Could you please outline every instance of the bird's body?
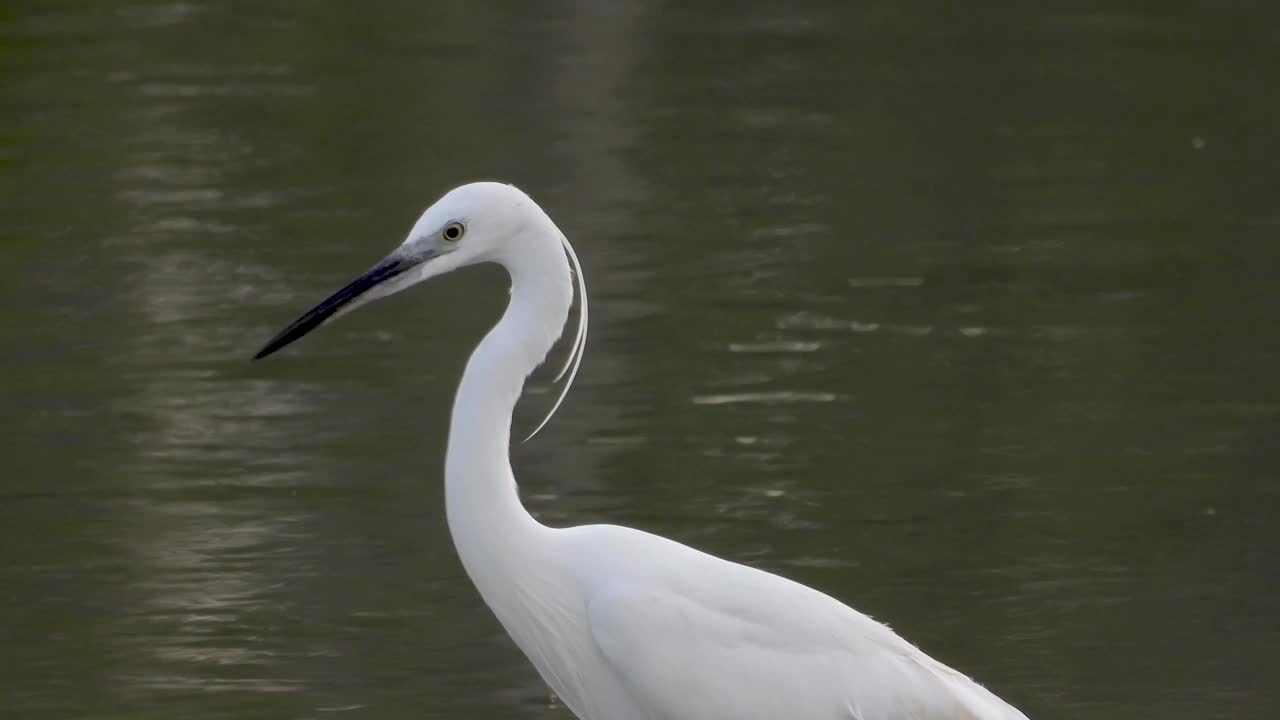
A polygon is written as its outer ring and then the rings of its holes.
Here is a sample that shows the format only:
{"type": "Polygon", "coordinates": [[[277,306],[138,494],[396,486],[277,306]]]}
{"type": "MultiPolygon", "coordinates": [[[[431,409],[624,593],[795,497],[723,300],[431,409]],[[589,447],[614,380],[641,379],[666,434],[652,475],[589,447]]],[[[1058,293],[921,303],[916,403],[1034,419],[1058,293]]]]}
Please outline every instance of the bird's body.
{"type": "Polygon", "coordinates": [[[509,567],[500,580],[470,570],[478,556],[466,564],[484,597],[514,640],[564,702],[584,720],[774,720],[784,718],[865,720],[1022,719],[1026,717],[957,671],[936,662],[878,622],[813,589],[766,572],[717,558],[657,536],[624,527],[596,525],[546,531],[537,540],[531,534],[503,551],[521,567],[509,567]]]}
{"type": "MultiPolygon", "coordinates": [[[[521,505],[509,458],[511,414],[527,376],[541,363],[562,331],[573,300],[572,249],[549,217],[518,189],[493,183],[478,183],[453,190],[425,213],[404,245],[388,259],[285,330],[260,355],[270,352],[322,323],[356,298],[372,299],[471,262],[494,261],[505,266],[512,278],[511,299],[504,315],[475,350],[464,373],[453,408],[445,467],[446,507],[450,531],[466,571],[507,632],[565,704],[582,720],[1026,720],[1025,715],[961,674],[927,656],[885,626],[818,591],[764,571],[733,563],[642,531],[607,524],[554,529],[538,523],[521,505]],[[434,232],[453,244],[465,233],[480,238],[468,255],[430,239],[434,232]],[[447,234],[454,225],[463,228],[455,241],[447,234]]],[[[579,358],[585,324],[574,342],[579,358]]]]}

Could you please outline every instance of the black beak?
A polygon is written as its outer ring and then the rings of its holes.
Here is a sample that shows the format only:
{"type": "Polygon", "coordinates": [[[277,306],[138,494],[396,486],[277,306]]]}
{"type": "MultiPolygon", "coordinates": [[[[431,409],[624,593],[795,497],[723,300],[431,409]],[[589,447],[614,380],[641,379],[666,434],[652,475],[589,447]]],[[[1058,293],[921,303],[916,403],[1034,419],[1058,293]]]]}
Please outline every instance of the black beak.
{"type": "Polygon", "coordinates": [[[252,357],[256,360],[264,358],[305,335],[332,317],[344,307],[381,283],[403,273],[419,263],[399,258],[388,258],[332,295],[297,319],[274,337],[252,357]]]}

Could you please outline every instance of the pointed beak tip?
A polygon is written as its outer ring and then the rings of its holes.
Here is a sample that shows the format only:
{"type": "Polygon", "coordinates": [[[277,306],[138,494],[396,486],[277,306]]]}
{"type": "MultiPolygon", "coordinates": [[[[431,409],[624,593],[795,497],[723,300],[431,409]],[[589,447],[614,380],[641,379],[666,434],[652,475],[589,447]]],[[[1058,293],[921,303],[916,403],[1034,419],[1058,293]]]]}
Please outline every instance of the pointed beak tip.
{"type": "Polygon", "coordinates": [[[279,350],[281,346],[277,341],[278,337],[270,340],[266,343],[256,352],[250,358],[251,362],[261,360],[279,350]]]}
{"type": "Polygon", "coordinates": [[[276,353],[306,332],[295,334],[296,335],[289,336],[284,333],[273,338],[264,345],[255,353],[251,356],[251,361],[258,361],[276,353]]]}

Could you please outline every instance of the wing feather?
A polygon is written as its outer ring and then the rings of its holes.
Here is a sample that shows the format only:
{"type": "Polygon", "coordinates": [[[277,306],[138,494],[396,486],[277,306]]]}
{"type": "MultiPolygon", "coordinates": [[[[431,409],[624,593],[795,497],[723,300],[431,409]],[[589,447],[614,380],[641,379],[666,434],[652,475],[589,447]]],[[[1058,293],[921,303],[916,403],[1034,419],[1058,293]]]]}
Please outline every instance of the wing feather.
{"type": "Polygon", "coordinates": [[[654,717],[669,720],[775,720],[783,716],[808,720],[1026,720],[1026,716],[962,674],[930,658],[882,624],[817,591],[766,572],[728,562],[678,546],[697,555],[678,573],[654,572],[642,582],[621,580],[598,587],[587,596],[587,609],[590,636],[608,666],[639,707],[655,709],[654,717]]]}

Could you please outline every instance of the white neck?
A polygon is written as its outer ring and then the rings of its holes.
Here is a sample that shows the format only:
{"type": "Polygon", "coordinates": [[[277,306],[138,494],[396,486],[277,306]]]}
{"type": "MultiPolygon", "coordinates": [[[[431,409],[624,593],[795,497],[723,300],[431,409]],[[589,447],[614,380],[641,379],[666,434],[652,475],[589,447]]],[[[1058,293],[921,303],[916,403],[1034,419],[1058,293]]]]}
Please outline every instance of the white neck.
{"type": "Polygon", "coordinates": [[[497,598],[491,596],[510,578],[521,558],[538,546],[538,538],[550,532],[531,517],[521,504],[508,456],[512,413],[527,376],[542,362],[563,329],[573,297],[571,276],[558,231],[548,218],[508,244],[511,255],[500,260],[511,276],[511,298],[504,314],[471,355],[457,393],[452,412],[445,467],[446,505],[449,528],[464,567],[491,606],[498,611],[497,598]]]}

